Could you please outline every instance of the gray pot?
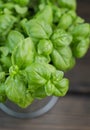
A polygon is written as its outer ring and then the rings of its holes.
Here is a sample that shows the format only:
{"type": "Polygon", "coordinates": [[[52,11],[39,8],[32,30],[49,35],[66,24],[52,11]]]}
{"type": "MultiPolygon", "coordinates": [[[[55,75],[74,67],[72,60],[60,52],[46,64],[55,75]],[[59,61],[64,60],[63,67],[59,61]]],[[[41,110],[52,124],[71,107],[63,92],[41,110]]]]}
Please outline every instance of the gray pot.
{"type": "Polygon", "coordinates": [[[59,98],[54,96],[52,97],[47,97],[44,99],[40,100],[36,100],[28,107],[24,109],[21,108],[9,101],[6,101],[5,104],[1,103],[0,102],[0,107],[2,111],[3,111],[9,115],[17,118],[33,118],[38,117],[44,114],[50,110],[56,103],[58,99],[59,98]]]}

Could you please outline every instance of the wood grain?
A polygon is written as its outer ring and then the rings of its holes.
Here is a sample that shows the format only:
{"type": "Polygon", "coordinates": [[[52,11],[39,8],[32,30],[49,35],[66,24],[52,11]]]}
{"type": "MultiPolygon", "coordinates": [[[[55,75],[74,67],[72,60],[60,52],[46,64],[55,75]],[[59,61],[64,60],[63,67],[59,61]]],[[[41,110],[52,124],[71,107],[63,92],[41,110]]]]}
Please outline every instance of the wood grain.
{"type": "Polygon", "coordinates": [[[89,130],[90,128],[90,110],[89,101],[90,101],[88,97],[86,96],[71,96],[69,95],[63,98],[60,98],[59,100],[53,109],[44,115],[35,119],[23,119],[25,120],[13,118],[0,111],[0,130],[14,130],[18,129],[27,130],[40,130],[38,129],[47,130],[45,129],[52,130],[85,130],[89,130]]]}
{"type": "MultiPolygon", "coordinates": [[[[70,80],[70,89],[66,97],[60,98],[56,105],[54,106],[52,110],[49,111],[49,112],[42,116],[34,119],[18,119],[11,117],[0,110],[0,130],[41,130],[82,130],[90,130],[90,50],[88,50],[88,52],[86,55],[86,56],[79,60],[77,60],[77,63],[74,69],[73,68],[70,72],[66,73],[66,75],[70,80]]],[[[77,0],[78,4],[77,13],[82,17],[88,22],[90,22],[90,0],[77,0]]]]}

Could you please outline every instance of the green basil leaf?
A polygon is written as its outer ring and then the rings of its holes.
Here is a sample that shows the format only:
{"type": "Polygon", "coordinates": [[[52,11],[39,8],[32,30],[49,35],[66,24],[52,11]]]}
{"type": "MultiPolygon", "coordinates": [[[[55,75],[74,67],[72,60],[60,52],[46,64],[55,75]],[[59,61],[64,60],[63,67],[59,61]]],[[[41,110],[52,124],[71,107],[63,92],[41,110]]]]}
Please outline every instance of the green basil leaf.
{"type": "Polygon", "coordinates": [[[6,81],[5,80],[5,72],[1,71],[3,72],[0,72],[0,82],[6,81]]]}
{"type": "Polygon", "coordinates": [[[50,55],[53,49],[53,46],[50,40],[48,40],[42,39],[41,41],[40,39],[38,46],[37,45],[37,50],[38,54],[42,55],[46,55],[46,56],[50,55]]]}
{"type": "Polygon", "coordinates": [[[8,34],[7,40],[7,44],[9,45],[7,45],[9,48],[11,52],[12,52],[18,43],[19,45],[22,41],[23,43],[24,37],[20,32],[13,30],[9,32],[11,33],[8,34]]]}
{"type": "Polygon", "coordinates": [[[76,0],[58,0],[58,2],[61,8],[62,7],[70,9],[76,10],[76,0]]]}
{"type": "Polygon", "coordinates": [[[53,19],[53,15],[52,6],[50,5],[48,5],[46,6],[37,13],[35,17],[37,20],[41,21],[43,21],[41,20],[46,21],[46,23],[52,24],[53,19]]]}
{"type": "Polygon", "coordinates": [[[90,27],[88,23],[81,23],[83,24],[78,24],[72,28],[71,33],[73,35],[74,39],[77,39],[79,37],[85,38],[89,36],[90,31],[90,27]]]}
{"type": "Polygon", "coordinates": [[[62,48],[55,50],[57,49],[54,49],[51,55],[51,59],[53,64],[57,69],[65,71],[69,69],[67,68],[70,68],[71,62],[70,64],[72,56],[72,52],[70,48],[71,47],[62,47],[62,48]]]}
{"type": "Polygon", "coordinates": [[[2,65],[5,70],[8,70],[12,63],[11,62],[11,58],[8,54],[8,56],[1,55],[0,60],[0,61],[2,65]]]}
{"type": "Polygon", "coordinates": [[[63,46],[67,46],[71,44],[72,40],[72,36],[66,32],[62,29],[58,29],[56,30],[55,30],[51,38],[53,44],[55,48],[59,48],[63,46]]]}
{"type": "Polygon", "coordinates": [[[26,85],[23,80],[19,75],[15,75],[14,77],[10,76],[6,79],[5,86],[6,84],[5,91],[7,96],[9,100],[13,102],[19,106],[23,108],[25,108],[31,104],[33,100],[33,99],[30,92],[28,91],[26,85]]]}
{"type": "Polygon", "coordinates": [[[34,63],[32,64],[25,69],[27,73],[27,76],[29,84],[31,84],[43,86],[47,81],[50,77],[50,73],[46,64],[38,63],[34,63]]]}
{"type": "Polygon", "coordinates": [[[46,97],[47,96],[45,90],[45,88],[43,87],[41,87],[37,89],[36,90],[33,95],[36,99],[42,99],[46,97]]]}
{"type": "Polygon", "coordinates": [[[16,18],[14,16],[7,14],[3,14],[1,15],[0,16],[0,36],[4,36],[8,34],[8,33],[11,29],[16,21],[16,18]]]}
{"type": "Polygon", "coordinates": [[[27,77],[29,84],[34,84],[42,86],[46,84],[46,83],[50,78],[52,73],[54,73],[56,69],[55,68],[54,66],[44,63],[36,62],[32,64],[25,69],[27,73],[27,77]]]}
{"type": "Polygon", "coordinates": [[[45,86],[45,91],[47,96],[53,96],[51,95],[58,96],[65,96],[65,95],[68,90],[69,83],[68,79],[64,78],[63,79],[53,84],[50,80],[49,80],[45,86]]]}
{"type": "Polygon", "coordinates": [[[28,10],[28,8],[26,7],[20,7],[19,5],[15,5],[14,7],[17,13],[21,15],[21,16],[26,14],[28,10]]]}
{"type": "Polygon", "coordinates": [[[38,63],[36,62],[41,63],[50,63],[51,60],[50,56],[46,56],[37,54],[35,57],[35,62],[38,63]]]}
{"type": "Polygon", "coordinates": [[[59,27],[63,29],[68,29],[70,25],[71,25],[73,21],[72,17],[68,14],[66,13],[67,14],[63,14],[60,19],[58,26],[59,27]]]}
{"type": "Polygon", "coordinates": [[[28,5],[30,0],[15,0],[13,1],[21,6],[25,6],[28,5]]]}
{"type": "Polygon", "coordinates": [[[52,84],[50,80],[49,80],[45,86],[45,91],[47,96],[49,96],[53,95],[53,93],[55,89],[54,85],[52,84]]]}
{"type": "Polygon", "coordinates": [[[65,96],[66,92],[67,93],[69,86],[69,80],[65,78],[63,78],[63,79],[55,84],[56,90],[55,88],[54,95],[57,96],[65,96]]]}
{"type": "Polygon", "coordinates": [[[14,50],[12,54],[12,61],[13,65],[18,65],[18,67],[23,69],[24,68],[30,65],[34,60],[35,52],[35,48],[33,43],[30,37],[28,38],[26,38],[23,42],[19,43],[18,44],[14,50]]]}
{"type": "Polygon", "coordinates": [[[87,39],[83,39],[79,41],[78,40],[76,44],[76,42],[72,44],[72,51],[74,56],[78,58],[80,58],[84,56],[88,50],[89,49],[89,45],[90,41],[88,37],[87,39]]]}
{"type": "Polygon", "coordinates": [[[50,25],[44,21],[40,21],[35,19],[33,19],[28,21],[24,20],[22,21],[21,24],[22,28],[23,28],[27,35],[38,40],[40,39],[44,39],[42,38],[47,39],[51,36],[52,32],[52,29],[50,25]]]}

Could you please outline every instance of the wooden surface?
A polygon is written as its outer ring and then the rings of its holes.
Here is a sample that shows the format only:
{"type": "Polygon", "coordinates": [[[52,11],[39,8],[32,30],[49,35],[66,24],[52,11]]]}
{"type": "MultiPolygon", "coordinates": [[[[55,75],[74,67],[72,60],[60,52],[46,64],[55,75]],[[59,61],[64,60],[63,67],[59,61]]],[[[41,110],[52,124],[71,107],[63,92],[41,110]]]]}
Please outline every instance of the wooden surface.
{"type": "MultiPolygon", "coordinates": [[[[88,50],[88,52],[85,57],[77,61],[77,64],[74,69],[67,73],[66,75],[70,80],[70,89],[66,97],[60,98],[56,105],[54,106],[52,110],[49,111],[49,112],[42,116],[31,120],[32,119],[17,119],[9,116],[0,110],[0,130],[41,130],[90,130],[90,50],[88,50]]],[[[86,19],[87,22],[90,22],[90,0],[77,0],[78,2],[78,7],[77,11],[79,15],[86,19]]]]}

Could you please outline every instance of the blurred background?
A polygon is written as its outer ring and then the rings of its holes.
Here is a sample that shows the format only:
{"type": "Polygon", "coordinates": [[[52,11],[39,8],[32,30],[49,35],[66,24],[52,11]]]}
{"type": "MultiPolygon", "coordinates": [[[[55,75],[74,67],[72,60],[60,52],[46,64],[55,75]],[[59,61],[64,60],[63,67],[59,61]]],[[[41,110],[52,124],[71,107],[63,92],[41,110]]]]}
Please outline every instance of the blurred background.
{"type": "MultiPolygon", "coordinates": [[[[50,130],[90,130],[90,49],[89,49],[86,55],[81,59],[77,60],[77,62],[76,66],[72,70],[65,74],[70,80],[70,89],[65,97],[59,99],[55,106],[54,106],[52,110],[49,111],[49,112],[42,116],[34,119],[18,119],[11,117],[0,110],[0,130],[21,130],[19,129],[26,130],[47,130],[45,129],[50,130]]],[[[85,19],[86,21],[90,23],[90,0],[77,0],[77,11],[78,15],[85,19]]]]}
{"type": "MultiPolygon", "coordinates": [[[[81,94],[85,93],[89,95],[90,93],[90,77],[89,79],[90,75],[90,49],[89,49],[86,55],[82,58],[78,60],[77,59],[77,63],[75,67],[70,71],[66,74],[69,78],[70,80],[70,84],[71,88],[70,86],[70,91],[73,91],[74,94],[77,90],[78,94],[80,90],[80,94],[83,93],[81,94]]],[[[77,0],[77,11],[78,15],[85,19],[86,22],[90,23],[90,0],[84,0],[80,1],[82,0],[77,0]]]]}

